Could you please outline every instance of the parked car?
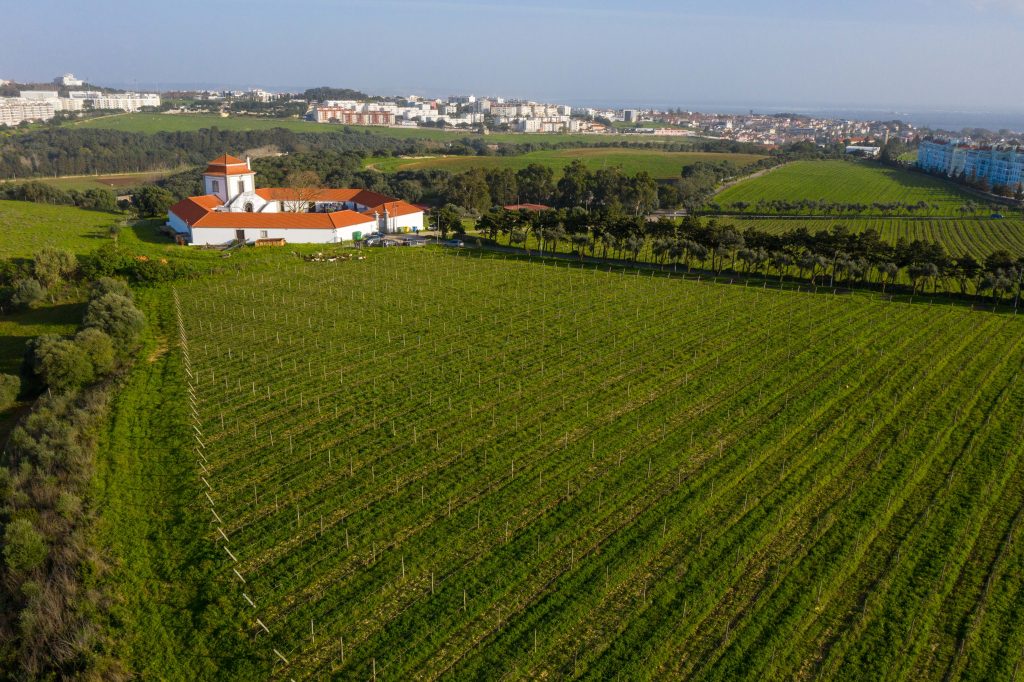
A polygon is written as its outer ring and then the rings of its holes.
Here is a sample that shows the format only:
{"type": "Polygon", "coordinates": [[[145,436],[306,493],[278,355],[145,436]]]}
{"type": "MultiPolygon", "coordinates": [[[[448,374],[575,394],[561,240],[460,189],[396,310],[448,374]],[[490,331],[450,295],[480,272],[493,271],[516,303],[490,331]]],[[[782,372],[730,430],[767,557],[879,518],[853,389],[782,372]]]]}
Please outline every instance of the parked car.
{"type": "Polygon", "coordinates": [[[366,237],[363,241],[366,246],[380,246],[383,242],[383,238],[379,235],[374,236],[370,236],[366,237]]]}
{"type": "Polygon", "coordinates": [[[999,213],[992,213],[990,217],[993,219],[1002,219],[1004,218],[1003,214],[999,213]]]}
{"type": "Polygon", "coordinates": [[[443,245],[453,247],[464,247],[465,245],[464,241],[457,239],[451,239],[449,240],[445,240],[440,243],[443,245]]]}

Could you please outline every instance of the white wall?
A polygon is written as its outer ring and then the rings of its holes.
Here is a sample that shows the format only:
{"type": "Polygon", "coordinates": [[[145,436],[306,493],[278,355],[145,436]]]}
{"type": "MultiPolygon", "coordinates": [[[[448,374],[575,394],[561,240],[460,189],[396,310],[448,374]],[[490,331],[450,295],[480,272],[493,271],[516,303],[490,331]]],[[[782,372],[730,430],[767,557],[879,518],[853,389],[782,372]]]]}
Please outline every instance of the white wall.
{"type": "MultiPolygon", "coordinates": [[[[267,238],[272,239],[283,238],[289,243],[335,243],[352,240],[354,232],[359,231],[365,234],[374,230],[371,222],[365,224],[333,229],[317,229],[271,228],[264,230],[253,228],[244,228],[245,240],[250,241],[267,238]],[[265,237],[262,232],[267,232],[265,237]]],[[[220,245],[233,241],[236,237],[236,230],[232,228],[215,228],[193,227],[191,245],[220,245]]]]}
{"type": "Polygon", "coordinates": [[[180,218],[176,214],[169,212],[168,215],[168,225],[172,227],[177,232],[181,234],[187,234],[189,231],[189,226],[180,218]]]}

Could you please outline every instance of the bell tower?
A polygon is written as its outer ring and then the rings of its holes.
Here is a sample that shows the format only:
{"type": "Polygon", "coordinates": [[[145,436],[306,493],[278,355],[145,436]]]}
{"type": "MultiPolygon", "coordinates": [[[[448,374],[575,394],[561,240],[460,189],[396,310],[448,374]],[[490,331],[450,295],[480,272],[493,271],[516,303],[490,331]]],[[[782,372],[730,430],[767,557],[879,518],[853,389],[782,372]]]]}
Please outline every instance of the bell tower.
{"type": "Polygon", "coordinates": [[[248,160],[244,161],[232,156],[224,154],[209,163],[203,174],[204,188],[205,194],[217,196],[223,204],[227,204],[240,194],[251,193],[255,191],[255,173],[252,171],[248,160]]]}

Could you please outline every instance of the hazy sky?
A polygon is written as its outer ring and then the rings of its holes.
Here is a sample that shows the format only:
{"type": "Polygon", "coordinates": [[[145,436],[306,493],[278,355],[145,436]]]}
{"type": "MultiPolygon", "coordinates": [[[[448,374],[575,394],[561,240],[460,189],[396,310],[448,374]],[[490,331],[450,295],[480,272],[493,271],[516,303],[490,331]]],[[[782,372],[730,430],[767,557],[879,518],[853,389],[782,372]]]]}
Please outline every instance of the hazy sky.
{"type": "Polygon", "coordinates": [[[200,0],[87,1],[11,0],[0,11],[4,26],[0,43],[0,78],[43,81],[69,70],[96,83],[169,87],[179,84],[296,88],[324,84],[357,88],[375,94],[491,94],[568,102],[674,105],[937,107],[964,110],[1018,111],[1024,109],[1020,75],[1024,59],[1024,0],[725,0],[694,2],[683,0],[547,0],[496,1],[444,0],[200,0]]]}

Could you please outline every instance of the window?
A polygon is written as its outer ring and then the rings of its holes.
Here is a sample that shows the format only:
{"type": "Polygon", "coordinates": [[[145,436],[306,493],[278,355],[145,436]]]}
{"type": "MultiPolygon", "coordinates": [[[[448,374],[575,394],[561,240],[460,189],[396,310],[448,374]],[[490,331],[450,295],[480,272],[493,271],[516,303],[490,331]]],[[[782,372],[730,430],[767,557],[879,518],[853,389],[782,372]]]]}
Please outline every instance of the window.
{"type": "Polygon", "coordinates": [[[244,205],[244,210],[247,212],[253,212],[253,206],[252,202],[246,202],[244,205]]]}
{"type": "Polygon", "coordinates": [[[240,193],[244,193],[245,189],[244,180],[239,180],[238,183],[238,192],[240,193]]]}
{"type": "Polygon", "coordinates": [[[213,193],[219,193],[219,181],[217,180],[212,180],[211,184],[213,193]]]}
{"type": "Polygon", "coordinates": [[[286,210],[284,201],[280,201],[279,204],[279,209],[282,213],[283,212],[286,210]]]}
{"type": "Polygon", "coordinates": [[[268,231],[266,230],[260,230],[260,238],[265,240],[268,236],[268,231]]]}

